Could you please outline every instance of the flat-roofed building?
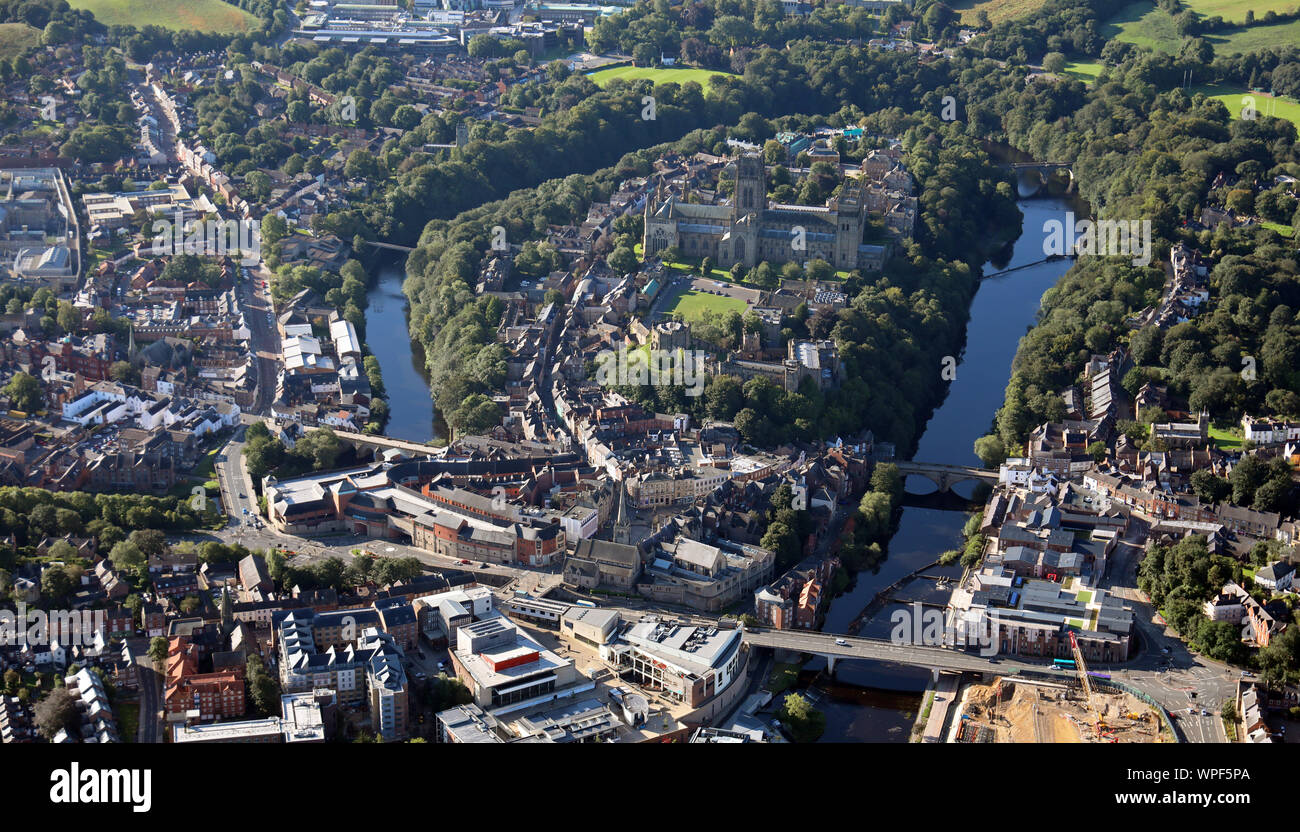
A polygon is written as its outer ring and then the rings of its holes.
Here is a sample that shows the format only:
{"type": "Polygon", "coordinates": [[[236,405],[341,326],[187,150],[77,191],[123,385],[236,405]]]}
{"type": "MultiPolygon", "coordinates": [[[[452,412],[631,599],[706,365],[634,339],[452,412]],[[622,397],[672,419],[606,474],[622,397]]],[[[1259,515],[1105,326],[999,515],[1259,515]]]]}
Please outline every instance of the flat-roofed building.
{"type": "Polygon", "coordinates": [[[589,647],[597,649],[610,643],[616,638],[622,619],[617,611],[576,606],[572,606],[560,620],[560,633],[569,640],[581,642],[589,647]]]}
{"type": "Polygon", "coordinates": [[[450,655],[458,677],[464,682],[480,707],[495,709],[550,696],[578,681],[578,674],[572,662],[543,647],[503,616],[495,615],[460,627],[457,631],[456,644],[450,655]]]}
{"type": "Polygon", "coordinates": [[[741,631],[688,625],[661,621],[654,616],[633,625],[623,634],[621,641],[610,648],[610,654],[620,671],[644,688],[696,708],[725,690],[734,680],[741,665],[743,643],[741,631]]]}

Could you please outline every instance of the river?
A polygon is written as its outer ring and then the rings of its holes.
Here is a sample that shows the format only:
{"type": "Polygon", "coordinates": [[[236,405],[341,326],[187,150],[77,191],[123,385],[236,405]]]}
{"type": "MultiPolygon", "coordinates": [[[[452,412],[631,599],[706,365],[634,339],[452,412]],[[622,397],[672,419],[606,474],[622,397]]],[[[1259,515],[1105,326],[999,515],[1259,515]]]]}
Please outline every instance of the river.
{"type": "MultiPolygon", "coordinates": [[[[920,461],[981,465],[973,450],[974,440],[989,432],[994,413],[1001,404],[1020,337],[1035,323],[1042,296],[1073,264],[1064,260],[1032,266],[981,282],[972,305],[965,350],[945,400],[930,418],[913,458],[920,461]]],[[[906,742],[930,672],[873,662],[853,662],[840,665],[835,679],[806,673],[803,681],[813,683],[809,692],[828,721],[824,741],[906,742]]],[[[860,572],[850,590],[832,601],[823,629],[829,632],[845,632],[880,591],[919,568],[936,561],[941,552],[959,547],[965,512],[921,507],[905,503],[899,525],[888,546],[888,556],[876,571],[860,572]]],[[[985,265],[984,272],[989,273],[1043,259],[1043,222],[1052,219],[1063,220],[1067,210],[1079,210],[1062,198],[1043,198],[1020,202],[1024,225],[1008,262],[985,265]]],[[[860,626],[861,636],[889,637],[891,612],[899,605],[887,605],[860,626]]],[[[934,581],[917,581],[902,589],[908,600],[944,601],[947,593],[937,589],[934,581]]],[[[935,487],[924,478],[910,477],[908,493],[932,492],[935,487]]],[[[957,565],[927,570],[927,574],[959,576],[962,568],[957,565]]],[[[956,488],[969,497],[971,484],[956,488]]],[[[806,666],[811,670],[825,665],[819,660],[806,666]]]]}
{"type": "Polygon", "coordinates": [[[385,432],[387,436],[418,442],[426,442],[439,436],[421,345],[412,340],[409,333],[407,301],[402,291],[404,276],[403,258],[385,257],[379,261],[375,278],[367,294],[366,339],[368,346],[379,362],[387,396],[390,416],[385,432]]]}
{"type": "MultiPolygon", "coordinates": [[[[1002,399],[1019,339],[1035,322],[1042,295],[1071,267],[1069,260],[1031,266],[1004,276],[982,281],[972,304],[965,349],[946,398],[929,420],[914,456],[916,460],[980,465],[972,449],[975,439],[987,433],[1002,399]]],[[[814,672],[825,663],[819,660],[808,664],[800,684],[828,718],[824,741],[906,742],[929,675],[928,671],[880,663],[856,662],[842,664],[835,679],[814,672]]],[[[400,260],[383,260],[368,296],[367,342],[380,363],[391,409],[387,435],[422,442],[439,435],[420,348],[409,337],[406,300],[401,290],[404,274],[400,260]]],[[[960,545],[965,512],[905,504],[897,531],[889,543],[887,559],[873,572],[859,573],[851,589],[831,603],[824,627],[827,632],[846,632],[879,591],[960,545]]],[[[985,265],[986,274],[1043,259],[1044,221],[1063,218],[1067,210],[1084,211],[1061,197],[1022,200],[1023,226],[1008,261],[985,265]]],[[[888,637],[893,606],[888,605],[860,626],[861,635],[888,637]]],[[[907,598],[943,603],[947,596],[930,581],[918,581],[904,588],[907,598]]],[[[923,493],[934,488],[926,479],[913,477],[908,482],[909,493],[923,493]]],[[[960,576],[961,568],[955,564],[926,574],[960,576]]],[[[956,488],[969,497],[971,485],[956,488]]]]}

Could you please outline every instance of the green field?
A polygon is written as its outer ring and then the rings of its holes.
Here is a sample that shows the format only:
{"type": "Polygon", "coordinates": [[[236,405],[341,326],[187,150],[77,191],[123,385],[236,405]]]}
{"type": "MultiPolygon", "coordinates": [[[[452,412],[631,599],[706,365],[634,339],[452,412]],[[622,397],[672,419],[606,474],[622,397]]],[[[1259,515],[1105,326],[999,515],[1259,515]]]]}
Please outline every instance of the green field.
{"type": "Polygon", "coordinates": [[[176,30],[195,30],[209,32],[229,33],[250,31],[259,23],[257,18],[240,9],[221,0],[68,0],[73,8],[89,10],[99,22],[108,25],[132,25],[136,26],[155,25],[176,30]]]}
{"type": "Polygon", "coordinates": [[[669,314],[680,313],[684,319],[690,321],[699,319],[707,309],[721,314],[733,310],[743,314],[746,310],[746,303],[741,299],[723,295],[715,295],[697,291],[692,289],[687,289],[680,294],[671,308],[667,310],[669,314]]]}
{"type": "Polygon", "coordinates": [[[1300,102],[1284,97],[1272,97],[1239,89],[1225,92],[1225,87],[1214,85],[1200,85],[1194,88],[1194,92],[1200,93],[1224,103],[1233,119],[1240,119],[1245,102],[1245,95],[1251,95],[1254,99],[1254,105],[1258,116],[1275,116],[1291,122],[1300,128],[1300,102]]]}
{"type": "Polygon", "coordinates": [[[1183,5],[1207,18],[1217,16],[1231,22],[1244,22],[1246,11],[1253,10],[1257,19],[1262,18],[1269,10],[1279,13],[1288,12],[1297,6],[1295,0],[1271,0],[1271,2],[1262,2],[1258,0],[1183,0],[1183,5]]]}
{"type": "Polygon", "coordinates": [[[40,30],[23,23],[0,23],[0,58],[9,59],[38,45],[41,34],[40,30]]]}
{"type": "Polygon", "coordinates": [[[961,22],[966,25],[976,25],[978,12],[982,10],[986,12],[991,23],[995,24],[1027,14],[1040,8],[1045,4],[1045,0],[958,0],[948,3],[949,7],[958,12],[961,22]]]}
{"type": "Polygon", "coordinates": [[[1292,226],[1263,220],[1260,224],[1264,227],[1275,231],[1280,235],[1287,238],[1294,236],[1294,229],[1292,226]]]}
{"type": "Polygon", "coordinates": [[[1096,79],[1104,67],[1102,63],[1098,62],[1076,61],[1071,61],[1065,67],[1064,74],[1075,79],[1090,83],[1096,79]]]}
{"type": "Polygon", "coordinates": [[[1243,439],[1239,431],[1231,431],[1219,428],[1211,425],[1208,430],[1209,437],[1219,449],[1227,451],[1240,450],[1243,439]]]}
{"type": "Polygon", "coordinates": [[[1264,26],[1258,25],[1209,34],[1205,37],[1214,47],[1216,55],[1227,55],[1253,52],[1270,47],[1300,44],[1300,20],[1264,26]]]}
{"type": "Polygon", "coordinates": [[[720,71],[692,68],[623,66],[599,70],[588,75],[599,87],[606,87],[613,79],[635,80],[649,78],[656,84],[670,82],[681,84],[694,81],[707,88],[711,75],[731,75],[720,71]]]}
{"type": "MultiPolygon", "coordinates": [[[[1171,16],[1148,0],[1140,0],[1125,7],[1102,26],[1101,36],[1175,55],[1183,43],[1171,16]]],[[[1258,24],[1206,34],[1204,38],[1213,45],[1216,55],[1227,55],[1253,52],[1267,47],[1300,43],[1300,20],[1266,25],[1258,24]]],[[[1244,20],[1245,9],[1254,7],[1258,17],[1270,8],[1294,8],[1295,2],[1260,6],[1240,0],[1194,0],[1188,4],[1191,8],[1208,16],[1219,15],[1231,20],[1244,20]]]]}
{"type": "Polygon", "coordinates": [[[1140,0],[1126,6],[1102,26],[1102,37],[1123,41],[1154,50],[1175,53],[1182,42],[1171,17],[1147,0],[1140,0]]]}

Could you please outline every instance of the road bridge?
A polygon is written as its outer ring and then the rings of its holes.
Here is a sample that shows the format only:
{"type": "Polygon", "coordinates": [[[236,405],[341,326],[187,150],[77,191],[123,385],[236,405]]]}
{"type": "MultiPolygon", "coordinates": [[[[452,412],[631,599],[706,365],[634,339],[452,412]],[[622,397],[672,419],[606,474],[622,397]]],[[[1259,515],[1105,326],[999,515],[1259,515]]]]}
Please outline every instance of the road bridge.
{"type": "Polygon", "coordinates": [[[996,486],[999,476],[997,471],[969,466],[909,461],[896,462],[899,473],[904,476],[913,475],[925,477],[935,483],[940,492],[949,491],[953,485],[969,480],[977,480],[996,486]]]}
{"type": "Polygon", "coordinates": [[[359,450],[369,448],[378,451],[390,449],[397,449],[408,455],[423,457],[440,455],[444,450],[430,445],[378,435],[357,433],[335,429],[334,433],[339,439],[347,442],[359,450]]]}
{"type": "Polygon", "coordinates": [[[1001,169],[1010,170],[1016,173],[1018,182],[1022,187],[1033,188],[1034,192],[1042,188],[1053,175],[1064,173],[1068,178],[1066,193],[1073,192],[1075,185],[1075,179],[1072,168],[1072,164],[1068,162],[1048,161],[1042,162],[1002,163],[998,165],[1001,169]]]}
{"type": "Polygon", "coordinates": [[[750,646],[785,650],[822,656],[828,660],[828,670],[833,674],[838,661],[855,659],[881,661],[945,671],[991,673],[1005,675],[1028,674],[1043,674],[1054,678],[1059,676],[1059,671],[1054,673],[1049,666],[1039,663],[1021,662],[1013,657],[982,656],[977,653],[935,646],[899,645],[885,639],[844,636],[813,631],[747,629],[742,637],[750,646]]]}

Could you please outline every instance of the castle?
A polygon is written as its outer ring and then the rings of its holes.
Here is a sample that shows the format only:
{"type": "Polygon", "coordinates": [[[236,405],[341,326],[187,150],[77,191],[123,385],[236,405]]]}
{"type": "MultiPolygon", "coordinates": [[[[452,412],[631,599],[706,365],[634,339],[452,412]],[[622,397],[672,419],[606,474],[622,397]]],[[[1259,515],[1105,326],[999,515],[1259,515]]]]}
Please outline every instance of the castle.
{"type": "Polygon", "coordinates": [[[822,206],[767,204],[765,164],[759,154],[745,153],[734,161],[736,175],[733,205],[692,204],[674,195],[665,196],[659,188],[646,203],[643,248],[646,258],[673,246],[690,258],[710,257],[723,269],[738,263],[749,269],[760,262],[783,263],[823,259],[838,270],[880,270],[888,256],[889,246],[862,244],[869,214],[862,181],[846,177],[838,195],[822,206]]]}

